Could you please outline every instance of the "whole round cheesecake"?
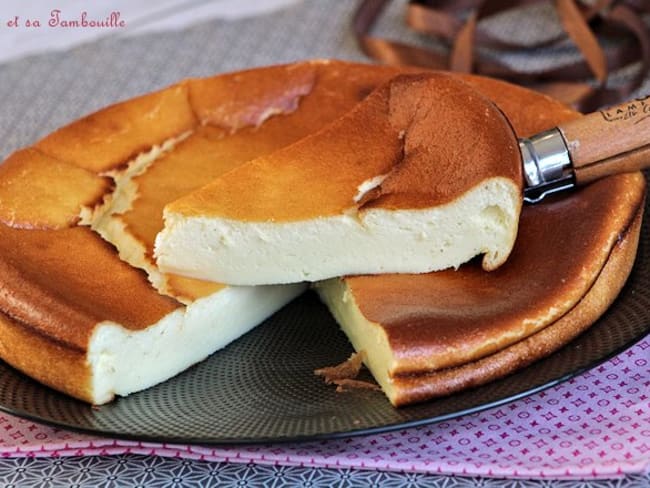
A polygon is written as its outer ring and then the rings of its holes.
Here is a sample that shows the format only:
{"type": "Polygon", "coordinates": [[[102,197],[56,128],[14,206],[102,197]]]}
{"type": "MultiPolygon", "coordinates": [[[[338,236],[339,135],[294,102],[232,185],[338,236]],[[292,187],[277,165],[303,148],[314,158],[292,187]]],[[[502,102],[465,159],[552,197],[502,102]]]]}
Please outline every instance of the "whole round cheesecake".
{"type": "MultiPolygon", "coordinates": [[[[174,201],[202,194],[202,186],[219,184],[263,158],[271,161],[297,145],[307,152],[309,138],[336,125],[398,75],[419,70],[325,61],[311,61],[190,80],[107,108],[78,120],[8,157],[0,167],[0,357],[32,378],[95,405],[146,388],[177,374],[242,335],[305,290],[305,285],[233,286],[162,272],[154,257],[154,240],[163,227],[163,209],[174,201]]],[[[498,270],[487,273],[475,262],[441,273],[339,277],[315,285],[392,402],[400,405],[460,390],[501,376],[552,352],[591,324],[608,307],[622,286],[634,261],[645,183],[640,173],[610,178],[563,199],[523,209],[518,237],[511,256],[498,270]]],[[[486,78],[459,76],[463,86],[495,104],[522,137],[578,115],[546,96],[486,78]]],[[[231,205],[251,207],[240,192],[231,205]]]]}

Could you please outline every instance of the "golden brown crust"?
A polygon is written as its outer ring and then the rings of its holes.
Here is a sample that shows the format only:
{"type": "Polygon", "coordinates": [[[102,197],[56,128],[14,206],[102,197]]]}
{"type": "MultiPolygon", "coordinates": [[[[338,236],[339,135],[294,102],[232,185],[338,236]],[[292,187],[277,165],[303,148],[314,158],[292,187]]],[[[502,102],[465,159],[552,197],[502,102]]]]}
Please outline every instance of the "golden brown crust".
{"type": "Polygon", "coordinates": [[[279,221],[308,219],[317,216],[337,215],[354,206],[354,197],[357,191],[357,186],[369,177],[387,173],[401,155],[401,145],[397,131],[391,127],[387,117],[380,115],[386,112],[386,95],[375,92],[364,101],[365,110],[358,110],[358,106],[349,114],[338,119],[325,129],[347,136],[332,138],[320,132],[318,137],[309,136],[293,145],[275,152],[266,157],[259,158],[237,168],[206,186],[166,206],[166,210],[187,215],[209,216],[214,215],[243,220],[262,221],[270,220],[279,221]],[[366,144],[368,137],[372,140],[383,140],[384,144],[366,144]],[[340,162],[346,162],[342,171],[340,162]]]}
{"type": "Polygon", "coordinates": [[[0,166],[0,222],[13,227],[22,228],[61,228],[74,225],[79,219],[79,214],[82,206],[92,206],[101,201],[102,197],[110,188],[109,181],[85,169],[51,158],[32,148],[28,148],[13,153],[0,166]]]}
{"type": "Polygon", "coordinates": [[[156,293],[142,273],[120,260],[114,249],[88,228],[80,227],[58,230],[19,230],[0,225],[0,311],[21,322],[26,323],[58,342],[66,344],[84,351],[97,323],[104,321],[113,321],[133,330],[145,329],[181,305],[156,293]]]}
{"type": "Polygon", "coordinates": [[[249,126],[258,127],[268,118],[273,115],[292,112],[296,110],[302,97],[310,93],[316,81],[316,66],[312,63],[307,62],[290,65],[281,65],[255,69],[208,78],[189,80],[190,102],[201,123],[212,125],[230,132],[249,126]]]}
{"type": "Polygon", "coordinates": [[[502,177],[522,186],[519,150],[507,120],[491,102],[456,77],[440,73],[398,76],[372,93],[351,111],[324,128],[292,145],[239,167],[195,192],[167,205],[167,211],[188,216],[213,216],[242,221],[296,221],[342,215],[356,208],[418,209],[449,203],[488,178],[502,177]],[[389,175],[379,189],[359,203],[356,198],[360,184],[381,175],[389,175]],[[467,140],[466,144],[453,144],[458,140],[467,140]]]}
{"type": "Polygon", "coordinates": [[[376,190],[372,199],[365,198],[364,209],[373,208],[397,209],[412,208],[424,208],[450,202],[488,178],[499,177],[510,180],[522,187],[522,171],[521,158],[516,139],[508,121],[501,112],[479,91],[463,83],[455,76],[445,75],[420,74],[399,76],[390,82],[389,109],[391,124],[403,134],[403,154],[401,160],[376,190]]]}
{"type": "Polygon", "coordinates": [[[227,287],[227,285],[184,277],[179,275],[171,274],[166,274],[166,293],[185,303],[189,303],[200,298],[206,297],[227,287]]]}
{"type": "Polygon", "coordinates": [[[74,347],[58,342],[51,337],[44,335],[38,330],[26,324],[14,320],[0,312],[0,357],[10,365],[36,380],[42,383],[81,400],[91,403],[93,402],[91,387],[91,372],[87,362],[85,350],[74,347]]]}
{"type": "Polygon", "coordinates": [[[167,88],[110,106],[70,124],[56,131],[37,142],[35,146],[44,153],[59,160],[99,173],[121,166],[141,152],[190,130],[196,126],[197,121],[188,100],[188,88],[184,82],[167,88]]]}
{"type": "MultiPolygon", "coordinates": [[[[308,122],[310,118],[329,122],[342,114],[342,108],[348,109],[364,98],[380,84],[396,75],[410,70],[421,71],[417,69],[370,65],[363,65],[332,60],[314,60],[298,63],[257,68],[203,79],[189,80],[190,100],[193,109],[202,123],[217,126],[229,132],[246,127],[255,127],[266,121],[269,115],[294,113],[299,105],[303,114],[299,117],[308,122]]],[[[294,130],[301,131],[301,124],[294,124],[289,132],[294,130]]]]}
{"type": "Polygon", "coordinates": [[[547,327],[521,341],[482,359],[456,367],[426,374],[397,377],[393,379],[394,395],[391,400],[394,405],[401,406],[451,394],[465,389],[485,384],[508,375],[550,354],[569,342],[590,327],[605,311],[613,302],[623,286],[632,268],[636,254],[643,212],[642,204],[636,211],[631,225],[622,231],[621,238],[614,246],[605,264],[593,285],[576,305],[561,318],[547,327]]]}

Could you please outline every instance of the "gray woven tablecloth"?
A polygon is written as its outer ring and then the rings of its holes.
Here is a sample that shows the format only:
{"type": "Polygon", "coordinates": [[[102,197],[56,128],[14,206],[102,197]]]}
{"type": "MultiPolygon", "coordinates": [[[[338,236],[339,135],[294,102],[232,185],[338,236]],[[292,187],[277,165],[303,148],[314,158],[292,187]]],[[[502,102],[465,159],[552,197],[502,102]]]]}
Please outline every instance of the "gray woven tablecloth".
{"type": "MultiPolygon", "coordinates": [[[[221,72],[276,63],[312,58],[335,58],[357,61],[369,61],[358,49],[350,28],[350,19],[358,4],[358,0],[304,0],[295,5],[272,14],[235,21],[210,21],[183,31],[158,33],[137,37],[113,37],[66,51],[33,56],[0,66],[0,157],[27,144],[62,125],[108,104],[165,86],[187,77],[206,76],[221,72]]],[[[526,15],[505,16],[490,23],[491,29],[519,39],[546,35],[559,29],[552,9],[541,7],[526,15]]],[[[375,28],[375,35],[439,48],[436,44],[410,31],[404,26],[405,0],[392,1],[375,28]]],[[[568,44],[555,49],[508,56],[505,61],[532,69],[575,59],[579,54],[568,44]]],[[[626,70],[613,77],[613,81],[630,76],[634,71],[626,70]]],[[[647,93],[650,89],[650,78],[640,91],[647,93]]]]}
{"type": "MultiPolygon", "coordinates": [[[[349,25],[352,14],[359,3],[355,0],[305,0],[285,9],[268,15],[233,21],[210,21],[182,31],[151,34],[138,37],[115,36],[66,51],[34,56],[0,66],[0,158],[77,118],[111,103],[159,88],[184,78],[210,75],[220,72],[309,58],[335,58],[358,61],[368,61],[358,49],[349,25]]],[[[0,486],[135,486],[361,486],[374,485],[407,486],[479,486],[490,487],[587,486],[578,482],[511,481],[339,470],[233,465],[161,458],[123,455],[91,458],[43,459],[0,459],[0,486]]],[[[535,15],[493,22],[490,28],[514,36],[545,35],[557,28],[552,10],[540,6],[535,15]]],[[[411,32],[404,25],[405,0],[393,1],[374,30],[380,36],[439,47],[411,32]]],[[[542,52],[532,58],[528,55],[511,56],[505,61],[531,67],[573,59],[578,55],[568,44],[550,52],[542,52]]],[[[625,480],[590,482],[589,487],[650,486],[650,475],[629,477],[625,480]]],[[[633,75],[633,69],[614,76],[614,82],[633,75]]],[[[640,92],[650,92],[650,79],[646,81],[640,92]]]]}

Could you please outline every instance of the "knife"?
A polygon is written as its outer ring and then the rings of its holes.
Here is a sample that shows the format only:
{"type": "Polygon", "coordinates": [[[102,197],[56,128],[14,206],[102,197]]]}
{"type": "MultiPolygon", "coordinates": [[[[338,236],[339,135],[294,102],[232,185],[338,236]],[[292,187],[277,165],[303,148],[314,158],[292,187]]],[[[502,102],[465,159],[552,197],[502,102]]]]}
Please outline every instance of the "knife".
{"type": "Polygon", "coordinates": [[[538,203],[550,194],[580,186],[608,175],[639,170],[650,167],[650,96],[646,96],[563,123],[554,128],[518,141],[522,156],[523,168],[525,180],[524,201],[528,203],[538,203]]]}

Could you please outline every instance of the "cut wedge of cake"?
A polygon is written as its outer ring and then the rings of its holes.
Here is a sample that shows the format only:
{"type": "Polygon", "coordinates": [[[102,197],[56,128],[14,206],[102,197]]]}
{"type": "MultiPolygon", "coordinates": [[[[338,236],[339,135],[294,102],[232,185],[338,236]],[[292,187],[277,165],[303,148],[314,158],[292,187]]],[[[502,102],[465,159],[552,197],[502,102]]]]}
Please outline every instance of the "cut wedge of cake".
{"type": "Polygon", "coordinates": [[[490,100],[455,76],[440,73],[406,75],[394,78],[371,94],[351,112],[313,134],[285,148],[252,161],[229,172],[208,185],[164,207],[165,228],[156,239],[156,260],[162,270],[190,277],[241,285],[252,285],[321,280],[333,276],[395,272],[418,273],[456,267],[482,253],[484,269],[493,270],[506,261],[515,240],[522,199],[522,179],[519,149],[512,139],[508,121],[490,100]]]}
{"type": "Polygon", "coordinates": [[[165,142],[133,160],[126,169],[113,174],[116,188],[104,204],[84,213],[84,222],[89,224],[118,249],[123,260],[147,271],[150,280],[159,291],[185,302],[222,289],[224,285],[161,272],[153,258],[154,238],[163,227],[162,212],[166,204],[201,187],[207,183],[252,159],[269,154],[306,136],[351,109],[376,86],[396,73],[395,68],[379,68],[371,70],[357,70],[354,66],[336,62],[308,62],[291,65],[259,69],[188,82],[188,96],[193,109],[203,121],[197,127],[165,142]]]}
{"type": "Polygon", "coordinates": [[[304,290],[302,285],[255,287],[233,287],[161,274],[151,257],[154,237],[162,226],[162,209],[167,202],[202,185],[239,164],[294,142],[348,111],[378,85],[397,72],[391,68],[363,69],[343,63],[316,61],[260,69],[183,82],[163,90],[111,106],[60,129],[35,144],[10,156],[0,167],[0,355],[3,360],[41,382],[87,402],[98,404],[151,386],[173,376],[245,333],[304,290]]]}

